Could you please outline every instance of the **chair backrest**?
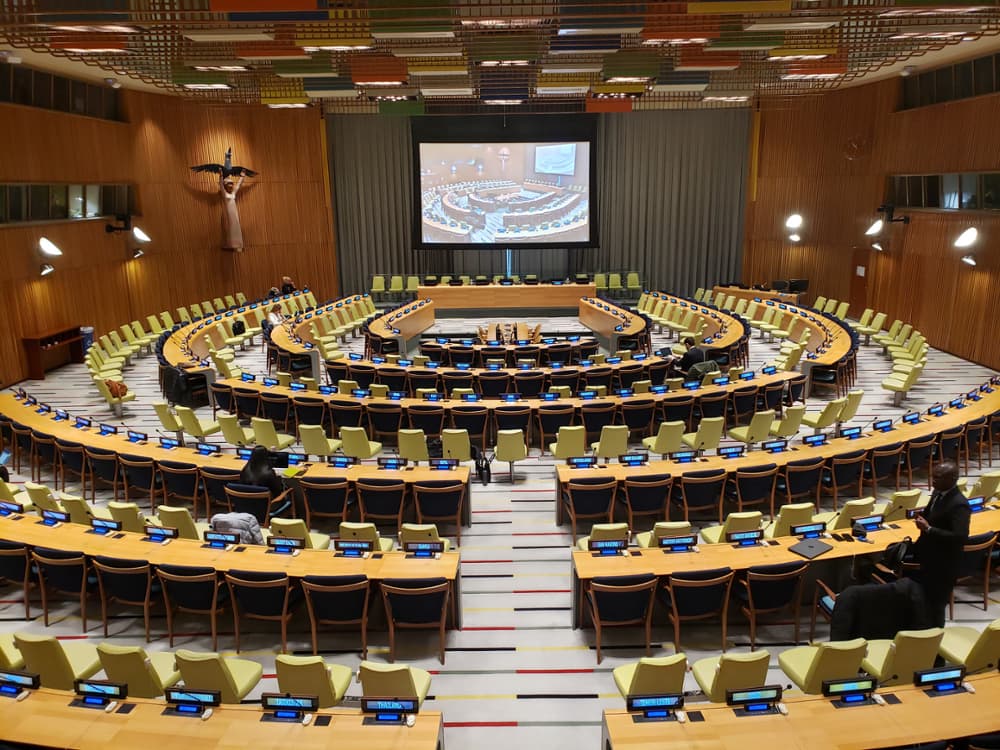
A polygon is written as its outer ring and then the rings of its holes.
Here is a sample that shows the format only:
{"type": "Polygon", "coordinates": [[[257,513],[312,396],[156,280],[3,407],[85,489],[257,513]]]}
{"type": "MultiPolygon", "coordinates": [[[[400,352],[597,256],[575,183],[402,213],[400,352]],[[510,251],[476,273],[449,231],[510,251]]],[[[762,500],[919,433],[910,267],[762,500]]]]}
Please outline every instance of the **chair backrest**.
{"type": "Polygon", "coordinates": [[[703,418],[699,424],[695,440],[695,449],[700,449],[713,448],[717,447],[721,439],[725,422],[725,417],[710,417],[703,418]]]}
{"type": "Polygon", "coordinates": [[[628,438],[629,430],[626,425],[604,425],[601,430],[599,442],[596,451],[596,455],[603,457],[617,457],[628,452],[628,438]]]}
{"type": "Polygon", "coordinates": [[[810,523],[815,509],[814,503],[809,502],[786,504],[781,506],[772,526],[769,530],[769,537],[789,536],[791,532],[791,526],[810,523]]]}
{"type": "Polygon", "coordinates": [[[468,429],[444,429],[441,434],[442,448],[442,454],[444,458],[455,458],[461,461],[471,460],[471,445],[468,429]]]}
{"type": "Polygon", "coordinates": [[[586,428],[581,425],[576,426],[563,426],[559,428],[557,435],[554,455],[558,458],[567,458],[587,455],[586,442],[586,428]]]}
{"type": "Polygon", "coordinates": [[[642,657],[637,664],[630,684],[627,691],[627,696],[640,695],[647,695],[667,693],[682,693],[684,678],[687,668],[687,658],[685,653],[678,653],[669,656],[656,658],[642,657]]]}
{"type": "Polygon", "coordinates": [[[1000,618],[992,622],[982,631],[966,657],[964,664],[968,673],[974,673],[988,669],[996,669],[1000,656],[1000,618]]]}
{"type": "Polygon", "coordinates": [[[113,519],[122,523],[123,530],[134,533],[144,534],[145,520],[136,503],[111,501],[107,506],[113,519]]]}
{"type": "Polygon", "coordinates": [[[885,522],[901,520],[905,518],[906,512],[909,509],[915,508],[921,497],[922,493],[918,488],[914,490],[900,491],[893,492],[885,508],[884,515],[885,522]]]}
{"type": "Polygon", "coordinates": [[[837,421],[846,422],[854,418],[864,395],[864,389],[854,389],[847,394],[846,401],[838,417],[837,421]]]}
{"type": "Polygon", "coordinates": [[[845,529],[850,529],[852,525],[852,519],[855,518],[869,515],[872,513],[875,501],[873,497],[848,500],[841,509],[838,515],[828,523],[828,529],[832,530],[845,529]]]}
{"type": "Polygon", "coordinates": [[[247,439],[242,428],[239,424],[237,415],[221,413],[216,416],[223,436],[228,443],[238,446],[242,446],[248,443],[247,439]]]}
{"type": "Polygon", "coordinates": [[[176,507],[164,505],[157,506],[157,517],[163,526],[178,528],[178,537],[188,539],[201,540],[194,520],[189,510],[185,507],[176,507]]]}
{"type": "Polygon", "coordinates": [[[358,427],[342,426],[340,429],[340,436],[342,440],[342,450],[346,456],[367,457],[371,454],[368,437],[364,428],[358,427]]]}
{"type": "Polygon", "coordinates": [[[365,541],[371,541],[377,550],[380,536],[375,523],[341,522],[339,526],[339,537],[346,540],[365,541]]]}
{"type": "Polygon", "coordinates": [[[270,419],[258,417],[251,417],[251,424],[256,442],[270,449],[276,448],[279,442],[278,436],[273,422],[270,419]]]}
{"type": "Polygon", "coordinates": [[[523,430],[499,430],[497,433],[497,443],[495,453],[495,459],[502,461],[513,461],[526,459],[527,453],[523,430]]]}
{"type": "Polygon", "coordinates": [[[175,653],[177,665],[185,685],[201,689],[220,690],[222,703],[240,703],[240,698],[232,673],[222,656],[217,653],[196,652],[185,649],[180,649],[175,653]]]}
{"type": "Polygon", "coordinates": [[[701,618],[723,610],[727,605],[734,574],[728,567],[701,571],[685,571],[671,574],[667,586],[670,592],[670,602],[673,612],[680,618],[701,618]]]}
{"type": "Polygon", "coordinates": [[[710,701],[718,703],[726,702],[726,690],[736,690],[760,686],[766,684],[768,667],[770,656],[769,652],[765,650],[743,653],[723,653],[720,657],[712,683],[707,695],[710,701]]]}
{"type": "Polygon", "coordinates": [[[681,438],[686,428],[685,422],[678,420],[661,422],[659,426],[652,450],[656,453],[664,455],[681,450],[683,446],[681,438]]]}
{"type": "Polygon", "coordinates": [[[773,409],[770,409],[754,413],[747,432],[746,442],[751,443],[760,442],[768,438],[770,428],[774,418],[775,413],[773,409]]]}
{"type": "Polygon", "coordinates": [[[18,632],[14,634],[14,642],[25,662],[25,671],[39,674],[42,687],[67,691],[73,690],[76,677],[68,658],[61,644],[55,637],[35,634],[18,632]]]}
{"type": "Polygon", "coordinates": [[[44,510],[63,511],[63,507],[55,498],[50,488],[40,484],[25,481],[24,486],[33,505],[39,512],[44,510]]]}
{"type": "Polygon", "coordinates": [[[923,630],[902,630],[897,633],[892,644],[879,681],[879,685],[894,684],[906,684],[911,682],[915,671],[933,668],[938,654],[938,650],[944,634],[943,628],[931,628],[923,630]]]}
{"type": "Polygon", "coordinates": [[[591,529],[590,539],[596,541],[607,541],[628,540],[630,535],[627,523],[594,523],[591,529]]]}
{"type": "Polygon", "coordinates": [[[366,697],[384,697],[419,698],[414,682],[411,667],[399,664],[384,664],[365,661],[361,661],[359,669],[359,675],[362,686],[362,694],[366,697]]]}
{"type": "Polygon", "coordinates": [[[816,428],[819,429],[830,426],[836,422],[846,402],[846,397],[833,400],[827,403],[821,411],[816,423],[816,428]]]}
{"type": "Polygon", "coordinates": [[[401,429],[397,431],[398,445],[398,454],[403,458],[412,461],[428,461],[429,457],[426,436],[423,429],[401,429]]]}
{"type": "Polygon", "coordinates": [[[301,539],[305,541],[305,548],[309,549],[313,548],[310,534],[304,520],[300,519],[271,518],[269,526],[272,535],[282,537],[301,539]]]}
{"type": "Polygon", "coordinates": [[[288,609],[290,594],[290,579],[283,572],[249,571],[232,570],[224,575],[233,600],[233,607],[238,606],[241,614],[266,618],[276,618],[285,614],[288,609]]]}
{"type": "Polygon", "coordinates": [[[807,672],[802,690],[808,694],[818,694],[822,692],[822,684],[824,680],[851,678],[857,675],[867,648],[867,642],[863,637],[851,640],[820,643],[807,672]]]}
{"type": "Polygon", "coordinates": [[[446,578],[406,579],[390,579],[381,580],[380,587],[387,614],[396,624],[425,625],[440,623],[446,616],[450,585],[446,578]]]}
{"type": "Polygon", "coordinates": [[[85,525],[89,526],[93,514],[87,502],[81,498],[64,494],[60,502],[63,508],[70,516],[70,523],[85,525]]]}
{"type": "Polygon", "coordinates": [[[336,705],[339,702],[333,690],[326,662],[321,656],[294,656],[280,653],[275,660],[279,692],[300,695],[316,695],[319,699],[319,707],[324,708],[336,705]]]}
{"type": "Polygon", "coordinates": [[[99,643],[96,649],[107,679],[113,681],[127,684],[129,697],[156,698],[164,694],[164,687],[156,671],[147,666],[148,658],[144,649],[140,647],[114,645],[110,643],[99,643]]]}
{"type": "Polygon", "coordinates": [[[747,511],[745,512],[732,512],[727,515],[723,524],[720,541],[725,543],[727,534],[732,532],[756,530],[760,528],[763,520],[763,514],[759,511],[747,511]]]}

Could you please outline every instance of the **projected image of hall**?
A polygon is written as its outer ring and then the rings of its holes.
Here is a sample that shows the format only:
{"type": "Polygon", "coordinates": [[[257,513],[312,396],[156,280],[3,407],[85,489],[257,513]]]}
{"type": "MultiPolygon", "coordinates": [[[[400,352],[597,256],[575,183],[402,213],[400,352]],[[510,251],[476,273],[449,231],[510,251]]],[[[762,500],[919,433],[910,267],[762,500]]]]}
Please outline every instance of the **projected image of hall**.
{"type": "Polygon", "coordinates": [[[520,243],[555,244],[586,242],[590,240],[590,143],[584,142],[531,143],[527,142],[497,143],[424,143],[419,144],[421,199],[421,233],[423,243],[503,245],[520,243]]]}

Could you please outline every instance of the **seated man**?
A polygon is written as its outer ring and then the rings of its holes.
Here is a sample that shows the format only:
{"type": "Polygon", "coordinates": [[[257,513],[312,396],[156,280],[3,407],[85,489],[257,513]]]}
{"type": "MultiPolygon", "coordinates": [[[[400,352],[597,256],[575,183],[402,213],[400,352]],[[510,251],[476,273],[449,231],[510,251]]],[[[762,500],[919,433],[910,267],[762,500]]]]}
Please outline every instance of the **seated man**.
{"type": "Polygon", "coordinates": [[[688,377],[690,368],[696,364],[705,362],[707,358],[707,354],[705,350],[695,345],[695,341],[693,337],[687,336],[681,342],[687,352],[678,360],[674,360],[670,363],[677,376],[688,377]]]}

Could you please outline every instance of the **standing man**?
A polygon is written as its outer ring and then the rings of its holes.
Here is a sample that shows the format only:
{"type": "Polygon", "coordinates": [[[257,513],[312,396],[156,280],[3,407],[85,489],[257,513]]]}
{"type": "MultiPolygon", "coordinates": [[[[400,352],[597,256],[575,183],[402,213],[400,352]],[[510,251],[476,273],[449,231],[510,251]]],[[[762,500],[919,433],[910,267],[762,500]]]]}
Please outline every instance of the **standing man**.
{"type": "Polygon", "coordinates": [[[917,578],[923,587],[931,626],[943,627],[945,619],[945,608],[949,601],[959,570],[963,547],[968,539],[971,513],[967,500],[957,486],[959,471],[957,464],[951,460],[946,460],[934,465],[932,472],[933,491],[930,501],[921,514],[914,518],[920,534],[915,544],[916,559],[920,566],[917,578]]]}

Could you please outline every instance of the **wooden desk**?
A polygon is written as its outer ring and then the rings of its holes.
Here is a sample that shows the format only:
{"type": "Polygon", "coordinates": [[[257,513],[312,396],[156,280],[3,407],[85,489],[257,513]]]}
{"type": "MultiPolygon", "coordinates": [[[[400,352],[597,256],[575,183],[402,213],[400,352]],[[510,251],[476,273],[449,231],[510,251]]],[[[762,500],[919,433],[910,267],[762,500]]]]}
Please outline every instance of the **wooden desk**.
{"type": "MultiPolygon", "coordinates": [[[[698,552],[666,553],[656,548],[630,549],[630,556],[594,557],[591,552],[573,549],[572,558],[573,626],[583,623],[583,613],[579,609],[581,589],[585,591],[589,581],[596,577],[605,576],[634,575],[652,573],[659,577],[666,577],[673,573],[728,567],[735,571],[744,571],[753,566],[800,562],[805,559],[788,549],[799,541],[799,537],[782,537],[772,540],[778,544],[735,549],[731,544],[698,544],[698,552]]],[[[920,534],[913,520],[902,520],[894,523],[900,528],[886,528],[868,535],[871,542],[839,542],[831,538],[823,540],[833,548],[814,560],[822,562],[883,552],[891,544],[908,536],[915,538],[920,534]]],[[[1000,530],[1000,510],[993,509],[973,514],[970,523],[970,535],[1000,530]]]]}
{"type": "Polygon", "coordinates": [[[727,297],[731,295],[736,299],[746,299],[748,302],[758,298],[765,300],[779,300],[785,303],[799,305],[801,296],[799,293],[787,293],[765,290],[744,289],[739,287],[731,286],[723,286],[715,285],[712,290],[712,298],[710,301],[714,302],[715,297],[720,293],[727,297]]]}
{"type": "Polygon", "coordinates": [[[407,342],[432,326],[435,320],[435,301],[426,299],[422,294],[418,299],[408,305],[396,309],[372,321],[369,327],[369,333],[384,339],[395,339],[399,341],[399,351],[404,354],[407,350],[407,342]]]}
{"type": "Polygon", "coordinates": [[[703,722],[634,722],[631,714],[621,711],[604,711],[602,748],[606,750],[641,750],[780,747],[784,749],[814,750],[832,748],[851,750],[921,743],[987,733],[1000,730],[1000,676],[996,672],[968,677],[976,692],[929,698],[922,690],[912,686],[878,691],[883,695],[893,694],[901,700],[899,704],[882,706],[876,704],[839,709],[823,696],[788,697],[785,701],[789,715],[772,714],[750,717],[737,717],[728,705],[688,703],[686,711],[701,711],[705,717],[703,722]]]}
{"type": "MultiPolygon", "coordinates": [[[[198,466],[240,470],[246,462],[235,453],[221,453],[216,456],[202,456],[195,449],[182,447],[171,449],[163,449],[155,439],[146,443],[131,443],[125,434],[101,436],[97,428],[80,430],[73,427],[72,414],[70,420],[55,421],[54,413],[38,414],[35,408],[27,406],[10,393],[0,394],[0,414],[41,434],[99,449],[161,461],[181,462],[198,466]]],[[[452,470],[433,470],[428,467],[408,467],[401,470],[384,471],[372,463],[360,463],[345,469],[336,469],[324,463],[314,463],[294,479],[341,477],[352,483],[369,478],[403,479],[410,487],[413,483],[455,479],[468,484],[470,468],[462,465],[452,470]]],[[[463,525],[471,525],[468,492],[463,507],[463,525]]]]}
{"type": "Polygon", "coordinates": [[[640,316],[606,301],[591,297],[580,298],[578,305],[578,313],[580,322],[594,332],[608,340],[610,352],[615,352],[618,348],[618,342],[621,338],[638,336],[645,328],[645,320],[640,316]],[[620,325],[622,330],[617,330],[620,325]]]}
{"type": "Polygon", "coordinates": [[[23,337],[23,343],[28,365],[28,378],[35,380],[45,379],[45,372],[69,363],[84,363],[83,341],[79,324],[65,328],[23,337]]]}
{"type": "Polygon", "coordinates": [[[418,286],[417,299],[431,298],[439,309],[542,308],[576,308],[581,297],[596,296],[595,284],[581,284],[569,283],[560,285],[546,284],[529,285],[525,284],[505,285],[492,283],[487,285],[441,286],[418,286]]]}
{"type": "Polygon", "coordinates": [[[129,714],[106,713],[102,710],[69,707],[73,694],[41,687],[20,703],[11,699],[0,700],[0,733],[5,741],[49,747],[74,748],[78,750],[105,750],[112,747],[125,749],[154,746],[161,749],[220,748],[345,748],[355,750],[444,750],[442,715],[438,712],[422,712],[416,716],[416,726],[364,726],[361,711],[346,709],[326,709],[316,714],[333,716],[330,726],[302,725],[297,722],[261,722],[261,706],[243,705],[226,705],[215,708],[211,717],[204,721],[191,717],[163,716],[164,701],[129,697],[125,702],[136,706],[129,714]]]}

